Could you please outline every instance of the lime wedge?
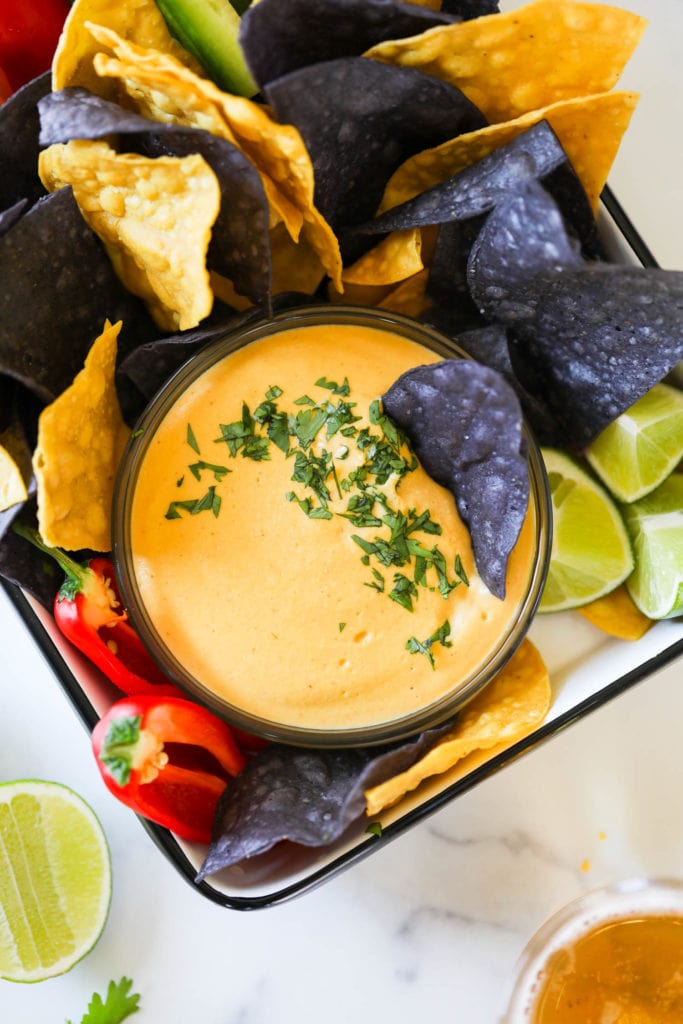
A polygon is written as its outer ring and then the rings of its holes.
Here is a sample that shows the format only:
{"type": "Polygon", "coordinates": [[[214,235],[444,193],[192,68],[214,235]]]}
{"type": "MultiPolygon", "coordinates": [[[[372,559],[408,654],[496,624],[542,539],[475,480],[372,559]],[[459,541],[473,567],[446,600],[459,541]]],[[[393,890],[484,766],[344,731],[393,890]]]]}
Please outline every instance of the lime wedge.
{"type": "Polygon", "coordinates": [[[555,449],[543,449],[542,453],[549,479],[553,512],[553,539],[549,571],[539,608],[540,612],[552,612],[578,607],[611,592],[632,573],[634,564],[630,541],[618,508],[606,491],[571,458],[555,449]]]}
{"type": "Polygon", "coordinates": [[[0,784],[0,977],[14,981],[35,982],[63,973],[73,967],[94,945],[102,932],[108,913],[111,891],[111,871],[108,847],[101,827],[91,808],[70,789],[57,783],[34,780],[22,780],[0,784]]]}
{"type": "Polygon", "coordinates": [[[658,384],[604,430],[589,447],[586,452],[587,460],[610,492],[622,502],[633,502],[653,490],[674,470],[683,456],[683,392],[664,384],[658,384]]]}
{"type": "Polygon", "coordinates": [[[683,614],[683,473],[674,473],[655,490],[640,500],[622,508],[625,521],[633,542],[637,566],[627,581],[627,587],[634,602],[643,613],[654,620],[683,614]]]}

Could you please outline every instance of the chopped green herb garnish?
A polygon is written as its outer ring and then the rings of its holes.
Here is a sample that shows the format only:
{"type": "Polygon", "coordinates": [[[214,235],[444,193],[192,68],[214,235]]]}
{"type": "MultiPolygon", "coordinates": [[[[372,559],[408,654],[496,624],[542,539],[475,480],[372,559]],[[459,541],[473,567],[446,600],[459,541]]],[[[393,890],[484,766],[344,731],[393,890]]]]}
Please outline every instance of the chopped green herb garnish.
{"type": "Polygon", "coordinates": [[[345,622],[339,622],[338,624],[338,628],[340,633],[343,632],[346,627],[347,623],[345,622]]]}
{"type": "Polygon", "coordinates": [[[417,599],[418,593],[417,588],[414,582],[404,575],[400,573],[395,573],[393,577],[394,585],[388,596],[397,603],[409,611],[413,612],[413,598],[417,599]]]}
{"type": "Polygon", "coordinates": [[[425,641],[420,641],[413,636],[409,638],[405,645],[406,648],[411,654],[420,653],[427,657],[431,665],[432,669],[435,669],[435,661],[433,653],[431,649],[434,644],[437,643],[444,647],[453,647],[452,642],[448,638],[452,629],[449,622],[446,619],[443,624],[429,637],[425,641]]]}
{"type": "Polygon", "coordinates": [[[350,393],[350,386],[347,378],[345,377],[343,382],[341,385],[333,381],[328,381],[326,377],[324,376],[315,381],[315,385],[319,387],[325,388],[331,391],[336,395],[343,396],[348,396],[350,393]]]}
{"type": "Polygon", "coordinates": [[[209,463],[203,460],[192,464],[188,467],[192,473],[196,480],[200,480],[202,471],[211,472],[218,483],[232,470],[225,466],[209,463]]]}
{"type": "Polygon", "coordinates": [[[374,836],[381,837],[383,831],[382,826],[380,822],[371,822],[366,829],[366,833],[374,836]]]}
{"type": "Polygon", "coordinates": [[[181,518],[182,512],[186,512],[191,515],[196,515],[203,511],[210,510],[216,518],[220,513],[221,500],[220,495],[217,494],[215,485],[211,485],[202,497],[198,499],[179,500],[171,502],[165,514],[165,518],[170,520],[181,518]]]}
{"type": "Polygon", "coordinates": [[[366,583],[365,586],[376,590],[380,593],[384,593],[385,589],[385,580],[381,573],[376,568],[372,568],[373,581],[366,583]]]}
{"type": "Polygon", "coordinates": [[[187,427],[186,437],[188,445],[198,454],[200,454],[200,449],[192,428],[191,424],[188,422],[187,427]]]}
{"type": "Polygon", "coordinates": [[[469,586],[469,580],[465,570],[462,564],[460,555],[458,553],[455,558],[454,567],[454,571],[464,585],[469,586]]]}
{"type": "Polygon", "coordinates": [[[256,423],[247,404],[243,402],[241,419],[228,424],[220,424],[221,436],[215,439],[216,443],[226,442],[231,455],[235,457],[238,451],[243,457],[258,461],[264,461],[269,460],[269,439],[258,434],[256,430],[256,423]]]}

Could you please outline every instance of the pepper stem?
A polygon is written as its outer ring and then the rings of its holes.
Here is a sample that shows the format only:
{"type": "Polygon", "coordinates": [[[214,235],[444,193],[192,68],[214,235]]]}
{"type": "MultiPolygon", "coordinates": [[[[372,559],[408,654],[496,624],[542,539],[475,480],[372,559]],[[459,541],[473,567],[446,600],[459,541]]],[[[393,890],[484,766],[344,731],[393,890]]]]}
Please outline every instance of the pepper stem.
{"type": "Polygon", "coordinates": [[[85,591],[95,575],[90,568],[79,563],[66,554],[62,549],[48,545],[44,542],[39,533],[35,528],[17,519],[12,523],[13,531],[30,542],[37,548],[55,560],[65,573],[66,578],[60,589],[60,598],[66,598],[72,600],[77,593],[85,591]]]}

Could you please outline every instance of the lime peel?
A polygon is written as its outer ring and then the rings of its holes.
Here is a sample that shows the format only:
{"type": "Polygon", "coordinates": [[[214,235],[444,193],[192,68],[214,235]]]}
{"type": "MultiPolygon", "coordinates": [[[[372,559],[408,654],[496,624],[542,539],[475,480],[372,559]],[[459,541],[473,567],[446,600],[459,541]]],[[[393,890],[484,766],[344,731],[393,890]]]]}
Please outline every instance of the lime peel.
{"type": "Polygon", "coordinates": [[[672,473],[657,489],[638,501],[622,507],[624,518],[633,542],[636,558],[636,569],[627,581],[627,589],[637,607],[651,619],[664,619],[683,614],[683,473],[672,473]]]}
{"type": "Polygon", "coordinates": [[[586,450],[586,459],[609,491],[622,502],[632,502],[651,492],[665,480],[683,458],[683,391],[661,383],[656,385],[603,431],[586,450]]]}
{"type": "Polygon", "coordinates": [[[577,608],[609,593],[626,580],[634,568],[633,553],[629,537],[617,505],[601,485],[573,459],[564,453],[546,447],[542,452],[550,484],[553,513],[553,540],[549,570],[544,591],[539,608],[539,612],[552,612],[577,608]]]}

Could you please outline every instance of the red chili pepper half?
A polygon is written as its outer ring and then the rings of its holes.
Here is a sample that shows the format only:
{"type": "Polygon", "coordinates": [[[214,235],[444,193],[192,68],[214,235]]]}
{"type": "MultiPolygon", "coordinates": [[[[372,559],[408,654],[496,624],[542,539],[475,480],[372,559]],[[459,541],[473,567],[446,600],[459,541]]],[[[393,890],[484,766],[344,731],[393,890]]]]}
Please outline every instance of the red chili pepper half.
{"type": "Polygon", "coordinates": [[[58,548],[50,547],[44,543],[35,529],[15,522],[14,529],[40,549],[55,559],[66,574],[66,578],[55,599],[53,610],[55,622],[64,636],[105,674],[108,679],[124,693],[129,695],[142,694],[183,696],[181,692],[163,673],[142,643],[136,632],[129,623],[116,586],[113,564],[107,557],[96,557],[86,565],[81,565],[58,548]]]}
{"type": "Polygon", "coordinates": [[[67,0],[4,0],[0,5],[0,62],[13,90],[49,69],[69,7],[67,0]]]}
{"type": "Polygon", "coordinates": [[[1,66],[0,69],[0,104],[4,102],[11,94],[12,90],[6,75],[1,66]]]}
{"type": "Polygon", "coordinates": [[[171,830],[182,838],[203,843],[210,843],[217,802],[230,779],[242,770],[245,760],[237,747],[227,724],[202,706],[188,700],[172,698],[137,697],[122,699],[112,706],[93,731],[92,745],[101,775],[108,789],[121,801],[139,814],[171,830]]]}

